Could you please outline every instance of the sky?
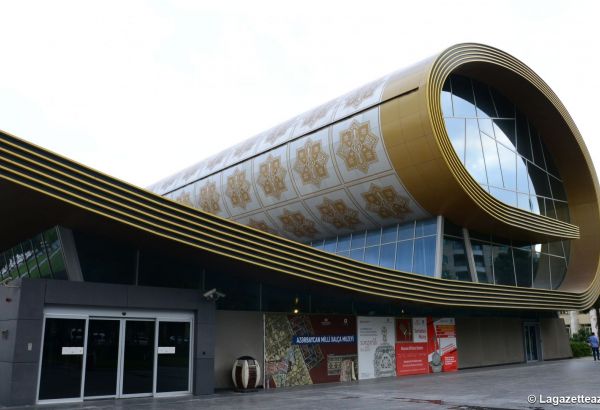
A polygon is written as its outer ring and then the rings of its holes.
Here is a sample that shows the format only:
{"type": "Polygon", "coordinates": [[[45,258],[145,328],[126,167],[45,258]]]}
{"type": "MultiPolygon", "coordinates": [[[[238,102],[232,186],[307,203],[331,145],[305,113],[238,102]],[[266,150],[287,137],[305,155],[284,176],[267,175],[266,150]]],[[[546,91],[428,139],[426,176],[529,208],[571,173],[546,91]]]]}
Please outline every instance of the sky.
{"type": "Polygon", "coordinates": [[[0,129],[120,179],[144,187],[307,110],[380,77],[432,55],[458,42],[479,42],[499,48],[524,61],[547,82],[563,102],[581,132],[596,166],[600,166],[599,124],[596,119],[600,84],[600,61],[598,41],[600,37],[600,2],[588,1],[378,1],[255,1],[139,1],[133,0],[61,1],[0,0],[0,129]]]}

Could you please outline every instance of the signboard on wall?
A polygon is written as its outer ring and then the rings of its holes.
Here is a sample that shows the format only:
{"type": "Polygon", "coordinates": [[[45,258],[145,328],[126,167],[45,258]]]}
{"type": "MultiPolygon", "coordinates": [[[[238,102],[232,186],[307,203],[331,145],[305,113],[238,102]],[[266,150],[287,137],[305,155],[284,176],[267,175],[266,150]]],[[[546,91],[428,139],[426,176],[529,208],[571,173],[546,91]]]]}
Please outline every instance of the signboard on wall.
{"type": "Polygon", "coordinates": [[[396,371],[397,375],[423,374],[433,372],[457,371],[458,365],[455,323],[454,318],[443,318],[435,319],[429,317],[425,318],[396,319],[397,336],[402,329],[402,335],[396,338],[396,371]]]}
{"type": "Polygon", "coordinates": [[[395,363],[396,357],[394,349],[395,335],[395,323],[394,318],[388,317],[357,317],[357,326],[358,360],[359,378],[360,380],[373,378],[395,376],[396,365],[395,363]]]}
{"type": "Polygon", "coordinates": [[[352,380],[352,374],[356,374],[357,359],[356,340],[356,321],[354,316],[332,315],[305,315],[265,314],[265,379],[267,388],[294,386],[348,380],[352,380]]]}

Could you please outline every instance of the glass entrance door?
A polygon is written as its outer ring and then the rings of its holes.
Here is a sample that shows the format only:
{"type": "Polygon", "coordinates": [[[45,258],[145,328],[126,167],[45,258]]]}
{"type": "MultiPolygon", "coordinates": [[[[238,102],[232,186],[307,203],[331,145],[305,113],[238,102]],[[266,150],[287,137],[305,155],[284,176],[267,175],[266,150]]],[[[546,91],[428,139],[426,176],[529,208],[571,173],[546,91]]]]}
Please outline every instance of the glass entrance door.
{"type": "Polygon", "coordinates": [[[525,323],[524,328],[525,357],[526,361],[529,362],[536,361],[540,360],[539,355],[539,346],[540,342],[539,337],[539,325],[534,323],[525,323]]]}
{"type": "Polygon", "coordinates": [[[183,322],[160,321],[158,331],[157,362],[157,378],[156,393],[175,392],[185,392],[190,390],[190,322],[183,322]]]}
{"type": "Polygon", "coordinates": [[[155,321],[143,320],[125,320],[125,333],[123,350],[122,391],[122,396],[141,395],[152,395],[153,391],[154,379],[155,345],[155,321]]]}
{"type": "Polygon", "coordinates": [[[48,317],[45,322],[44,335],[39,385],[39,400],[54,400],[58,399],[67,400],[81,398],[81,390],[86,320],[81,318],[60,318],[48,317]]]}
{"type": "Polygon", "coordinates": [[[88,327],[84,397],[88,398],[93,397],[117,396],[118,369],[119,359],[120,320],[110,319],[90,319],[88,327]]]}
{"type": "Polygon", "coordinates": [[[83,314],[80,310],[75,313],[69,308],[47,308],[45,312],[44,335],[40,368],[38,402],[57,401],[80,401],[84,399],[134,397],[158,395],[179,395],[191,392],[192,332],[193,315],[189,313],[158,313],[130,311],[127,318],[123,318],[123,312],[104,309],[91,309],[83,314]]]}

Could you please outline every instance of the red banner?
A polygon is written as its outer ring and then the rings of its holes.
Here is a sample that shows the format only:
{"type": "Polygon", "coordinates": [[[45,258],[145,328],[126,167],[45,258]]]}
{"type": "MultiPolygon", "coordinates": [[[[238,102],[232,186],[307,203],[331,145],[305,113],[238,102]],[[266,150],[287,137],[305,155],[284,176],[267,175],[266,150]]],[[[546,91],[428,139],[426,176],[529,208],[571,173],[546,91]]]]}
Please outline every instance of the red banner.
{"type": "Polygon", "coordinates": [[[445,318],[435,319],[429,317],[425,318],[397,319],[397,328],[403,331],[396,331],[396,372],[397,376],[440,372],[457,371],[458,365],[455,322],[453,318],[445,318]]]}

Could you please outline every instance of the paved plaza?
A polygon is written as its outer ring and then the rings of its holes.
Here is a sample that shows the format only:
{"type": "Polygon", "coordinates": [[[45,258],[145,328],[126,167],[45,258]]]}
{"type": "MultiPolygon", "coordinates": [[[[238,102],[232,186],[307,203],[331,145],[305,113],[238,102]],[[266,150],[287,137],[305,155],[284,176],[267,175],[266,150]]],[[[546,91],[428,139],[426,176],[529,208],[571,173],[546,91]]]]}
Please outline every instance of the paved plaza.
{"type": "Polygon", "coordinates": [[[51,405],[18,407],[10,408],[19,410],[48,409],[77,409],[104,410],[116,408],[125,410],[168,409],[271,409],[302,410],[319,409],[433,409],[437,410],[530,409],[544,409],[548,408],[566,409],[599,408],[600,404],[567,404],[551,405],[552,397],[567,396],[600,396],[600,362],[594,363],[591,358],[578,359],[465,370],[454,373],[402,377],[341,384],[333,384],[263,391],[242,394],[229,392],[199,397],[157,398],[91,401],[77,404],[55,406],[51,405]],[[536,403],[529,403],[527,398],[533,394],[536,403]]]}

